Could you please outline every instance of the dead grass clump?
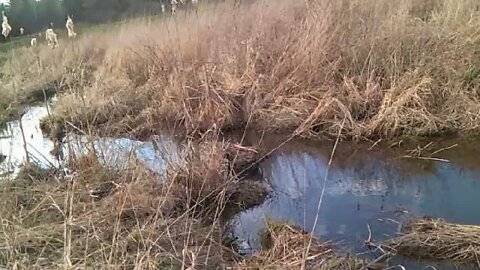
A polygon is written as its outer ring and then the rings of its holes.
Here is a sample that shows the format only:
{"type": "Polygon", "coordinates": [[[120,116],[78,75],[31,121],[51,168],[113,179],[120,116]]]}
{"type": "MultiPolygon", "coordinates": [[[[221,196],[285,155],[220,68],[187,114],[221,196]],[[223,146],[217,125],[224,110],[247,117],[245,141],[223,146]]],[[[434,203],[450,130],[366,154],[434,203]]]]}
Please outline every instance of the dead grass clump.
{"type": "MultiPolygon", "coordinates": [[[[191,149],[187,155],[185,163],[168,169],[167,173],[171,175],[169,178],[185,189],[185,201],[204,206],[213,205],[215,210],[217,204],[213,201],[225,201],[224,197],[224,193],[228,186],[234,184],[234,179],[230,178],[230,173],[228,170],[228,161],[225,159],[223,145],[216,142],[206,142],[201,144],[194,149],[191,149]]],[[[190,205],[187,208],[194,206],[190,205]]]]}
{"type": "MultiPolygon", "coordinates": [[[[145,102],[137,105],[143,110],[139,113],[127,114],[123,119],[111,120],[120,124],[126,123],[135,128],[144,129],[150,127],[158,131],[158,123],[162,121],[174,123],[190,132],[209,130],[214,124],[222,129],[243,127],[248,118],[244,116],[244,99],[247,90],[251,88],[253,82],[243,82],[239,75],[257,71],[247,71],[245,65],[256,58],[254,48],[262,46],[265,53],[267,47],[259,43],[260,32],[255,38],[250,37],[255,26],[253,9],[240,10],[240,14],[235,14],[233,22],[228,6],[220,5],[223,15],[211,17],[211,10],[199,12],[200,19],[190,16],[184,21],[177,22],[169,20],[165,22],[165,30],[172,35],[150,36],[143,25],[124,30],[126,40],[131,31],[146,33],[146,37],[129,42],[125,45],[112,47],[98,74],[98,83],[95,88],[87,93],[87,99],[91,95],[104,100],[108,97],[116,100],[115,105],[122,108],[129,99],[120,99],[121,94],[114,89],[126,89],[138,96],[148,97],[145,102]],[[198,32],[191,40],[190,25],[198,25],[198,32]],[[111,91],[110,82],[121,82],[122,87],[116,87],[111,91]],[[251,43],[252,49],[246,51],[243,44],[251,43]],[[249,26],[237,27],[243,22],[248,22],[249,26]],[[238,33],[229,32],[232,29],[238,29],[238,33]],[[249,16],[251,21],[241,16],[249,16]],[[176,33],[168,29],[178,29],[176,33]]],[[[288,11],[288,16],[293,16],[293,11],[285,7],[284,9],[273,12],[268,16],[282,18],[282,11],[288,11]]],[[[59,101],[65,107],[75,108],[78,103],[71,104],[72,98],[65,100],[61,97],[59,101]]],[[[101,114],[116,115],[116,107],[104,107],[99,109],[105,109],[101,114]]],[[[59,109],[57,115],[68,114],[73,110],[59,109]]],[[[261,69],[266,70],[269,63],[263,63],[261,69]]]]}
{"type": "Polygon", "coordinates": [[[15,180],[1,183],[0,202],[0,242],[4,243],[0,251],[0,265],[8,268],[25,269],[103,268],[122,269],[147,269],[170,268],[214,269],[233,264],[236,256],[234,251],[223,246],[222,216],[261,203],[267,194],[266,189],[257,182],[251,182],[233,170],[231,156],[226,154],[230,144],[206,138],[199,142],[188,144],[185,159],[172,161],[168,165],[167,173],[161,175],[145,168],[133,158],[122,166],[108,167],[102,166],[94,149],[82,157],[69,156],[66,170],[52,170],[35,167],[27,167],[20,172],[15,180]]]}
{"type": "Polygon", "coordinates": [[[10,182],[3,182],[0,197],[1,241],[0,263],[3,267],[19,269],[54,269],[79,268],[146,269],[191,267],[197,269],[213,269],[219,267],[232,259],[233,252],[221,246],[222,235],[217,222],[209,223],[196,219],[189,209],[182,209],[184,212],[176,212],[177,197],[174,184],[139,166],[131,166],[124,171],[103,167],[91,156],[70,162],[72,172],[67,175],[61,174],[54,177],[32,170],[19,174],[18,178],[10,182]]]}
{"type": "Polygon", "coordinates": [[[208,217],[214,216],[224,212],[226,209],[230,213],[260,204],[266,197],[268,193],[266,187],[246,174],[246,171],[235,171],[235,156],[226,154],[231,144],[212,140],[207,140],[191,146],[189,151],[186,156],[184,161],[179,164],[171,165],[167,170],[168,177],[176,186],[178,193],[178,198],[182,198],[185,203],[183,207],[187,209],[193,208],[199,216],[208,217]]]}
{"type": "Polygon", "coordinates": [[[57,169],[42,168],[38,166],[34,165],[24,165],[19,171],[16,177],[18,179],[14,182],[24,181],[28,182],[39,181],[47,181],[52,180],[59,176],[61,172],[57,169]]]}
{"type": "Polygon", "coordinates": [[[480,266],[478,260],[480,252],[480,226],[449,223],[440,219],[422,218],[411,222],[405,226],[406,231],[404,235],[398,237],[388,241],[387,245],[391,247],[400,255],[417,259],[439,261],[444,261],[455,264],[463,265],[480,266]]]}
{"type": "Polygon", "coordinates": [[[378,134],[385,137],[402,134],[409,135],[429,135],[438,133],[448,126],[448,119],[442,119],[433,112],[428,109],[429,107],[428,101],[430,96],[432,96],[432,82],[429,78],[417,76],[415,73],[410,76],[405,76],[405,81],[399,82],[385,96],[378,112],[375,116],[371,124],[371,130],[372,134],[378,134]],[[381,131],[387,132],[381,135],[381,131]]]}
{"type": "Polygon", "coordinates": [[[375,269],[367,267],[368,263],[352,255],[339,256],[334,254],[330,245],[326,243],[322,243],[316,239],[311,235],[296,227],[288,224],[270,222],[262,237],[262,245],[264,250],[260,253],[248,259],[240,264],[240,269],[300,269],[304,263],[306,269],[375,269]],[[308,245],[311,240],[311,246],[308,245]]]}

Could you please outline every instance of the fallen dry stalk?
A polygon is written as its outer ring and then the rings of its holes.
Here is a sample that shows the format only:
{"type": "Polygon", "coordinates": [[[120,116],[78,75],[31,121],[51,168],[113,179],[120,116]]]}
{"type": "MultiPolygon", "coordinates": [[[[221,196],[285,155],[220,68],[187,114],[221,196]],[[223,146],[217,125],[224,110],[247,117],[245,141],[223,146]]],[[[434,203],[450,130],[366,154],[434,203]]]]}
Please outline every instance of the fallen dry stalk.
{"type": "Polygon", "coordinates": [[[480,226],[449,223],[441,219],[421,218],[408,223],[405,227],[406,231],[404,235],[388,241],[386,245],[392,248],[400,255],[417,259],[449,262],[454,264],[475,266],[480,268],[480,226]]]}

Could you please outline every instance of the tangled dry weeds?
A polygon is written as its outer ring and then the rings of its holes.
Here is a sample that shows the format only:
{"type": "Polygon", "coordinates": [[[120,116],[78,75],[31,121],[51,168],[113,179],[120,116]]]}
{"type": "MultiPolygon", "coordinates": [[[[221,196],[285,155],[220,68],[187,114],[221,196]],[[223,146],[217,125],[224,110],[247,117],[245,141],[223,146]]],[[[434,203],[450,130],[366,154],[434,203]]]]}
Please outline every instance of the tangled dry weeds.
{"type": "Polygon", "coordinates": [[[111,168],[101,164],[94,151],[79,157],[70,156],[68,166],[71,172],[66,176],[61,170],[40,168],[33,165],[24,168],[14,180],[1,183],[1,237],[0,265],[19,269],[54,269],[99,267],[117,269],[157,269],[161,267],[193,267],[197,269],[209,269],[235,264],[236,252],[222,244],[224,237],[221,226],[223,211],[237,211],[245,207],[260,203],[267,194],[263,186],[257,186],[256,190],[247,190],[250,196],[239,196],[246,181],[251,181],[234,172],[225,154],[228,144],[209,141],[188,146],[187,157],[178,165],[170,161],[165,176],[153,172],[142,166],[133,159],[125,166],[111,168]]]}
{"type": "Polygon", "coordinates": [[[407,232],[403,235],[388,241],[386,245],[394,249],[400,255],[412,258],[424,260],[443,261],[459,265],[466,265],[480,267],[479,259],[480,251],[480,226],[449,223],[440,219],[423,218],[411,221],[405,228],[407,232]]]}
{"type": "Polygon", "coordinates": [[[295,226],[284,223],[270,222],[262,236],[263,242],[262,244],[264,251],[248,259],[244,262],[240,264],[242,269],[301,269],[303,265],[307,269],[344,269],[348,270],[371,269],[382,269],[382,266],[369,264],[368,261],[359,258],[353,255],[339,255],[334,253],[331,246],[327,243],[323,243],[316,239],[311,235],[307,233],[295,226]]]}
{"type": "MultiPolygon", "coordinates": [[[[133,136],[145,138],[168,126],[186,130],[189,134],[207,130],[215,125],[221,129],[251,128],[270,131],[291,132],[296,135],[311,138],[336,135],[343,120],[343,136],[351,138],[389,138],[397,136],[423,136],[456,132],[478,134],[480,109],[478,92],[480,59],[478,53],[480,19],[474,13],[478,5],[475,1],[435,1],[424,3],[417,0],[405,1],[400,5],[370,0],[317,1],[307,6],[303,1],[282,0],[274,2],[254,1],[235,8],[227,4],[206,5],[180,19],[162,19],[125,25],[113,34],[93,35],[76,42],[75,48],[68,56],[68,65],[46,60],[61,51],[41,50],[40,60],[46,77],[51,69],[56,78],[68,77],[70,86],[59,98],[54,114],[58,122],[68,122],[81,129],[91,124],[104,134],[133,136]],[[88,53],[89,44],[95,44],[103,52],[98,54],[88,53]],[[165,34],[156,36],[156,30],[165,34]]],[[[32,71],[26,70],[15,76],[7,72],[6,81],[15,77],[22,89],[31,83],[32,71]]]]}

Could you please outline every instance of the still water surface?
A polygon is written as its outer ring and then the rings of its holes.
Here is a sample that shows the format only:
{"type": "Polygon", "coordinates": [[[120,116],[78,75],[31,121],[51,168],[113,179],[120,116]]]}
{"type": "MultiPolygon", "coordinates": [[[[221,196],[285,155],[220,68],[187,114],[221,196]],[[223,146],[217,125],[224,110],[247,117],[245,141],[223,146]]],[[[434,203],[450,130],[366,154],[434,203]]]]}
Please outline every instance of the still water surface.
{"type": "MultiPolygon", "coordinates": [[[[269,157],[261,166],[261,174],[271,185],[273,193],[262,205],[238,214],[231,222],[234,237],[238,237],[244,252],[250,252],[260,249],[259,230],[264,229],[266,219],[270,218],[289,221],[315,234],[323,240],[332,241],[338,248],[358,253],[367,251],[362,245],[368,237],[368,226],[370,226],[374,241],[386,240],[400,232],[401,224],[413,217],[424,216],[443,218],[452,222],[471,224],[480,224],[480,164],[479,147],[466,142],[434,155],[446,161],[424,161],[405,157],[408,147],[395,150],[380,147],[369,149],[370,145],[340,143],[329,171],[328,164],[333,143],[318,144],[297,142],[291,142],[269,157]],[[324,195],[319,212],[317,210],[323,189],[324,195]],[[318,212],[318,223],[314,224],[318,212]]],[[[424,155],[458,143],[446,141],[433,144],[424,155]]],[[[429,264],[414,263],[399,259],[397,261],[409,269],[425,269],[429,264]]],[[[278,145],[279,141],[267,138],[263,139],[270,144],[278,145]]],[[[453,267],[435,265],[436,269],[457,269],[453,267]]]]}

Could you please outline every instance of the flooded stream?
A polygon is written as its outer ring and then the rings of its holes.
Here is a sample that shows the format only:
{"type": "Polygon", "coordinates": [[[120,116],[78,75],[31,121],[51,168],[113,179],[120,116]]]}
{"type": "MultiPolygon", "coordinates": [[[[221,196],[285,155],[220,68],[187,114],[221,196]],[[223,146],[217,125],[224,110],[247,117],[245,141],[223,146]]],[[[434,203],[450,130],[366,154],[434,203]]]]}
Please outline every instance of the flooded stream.
{"type": "MultiPolygon", "coordinates": [[[[393,150],[387,147],[371,147],[367,145],[341,142],[336,152],[330,169],[328,165],[333,142],[316,143],[293,141],[286,144],[260,164],[260,173],[274,191],[262,205],[239,213],[229,223],[234,237],[238,238],[242,252],[247,254],[260,249],[259,231],[264,228],[266,219],[270,218],[292,222],[326,241],[331,241],[337,248],[357,253],[366,252],[363,243],[368,237],[368,225],[371,229],[373,241],[381,241],[396,235],[404,222],[413,217],[424,216],[440,217],[452,222],[471,224],[480,224],[480,164],[478,157],[480,146],[460,142],[456,147],[436,153],[435,157],[443,159],[435,161],[404,158],[405,149],[393,150]],[[323,193],[323,198],[319,208],[319,201],[323,193]]],[[[164,171],[167,154],[169,159],[181,160],[181,149],[169,136],[159,136],[146,143],[127,139],[101,138],[93,142],[104,163],[113,166],[124,163],[132,156],[149,168],[159,172],[164,171]]],[[[39,120],[48,115],[46,107],[30,107],[22,117],[27,149],[32,159],[44,166],[58,166],[57,161],[50,153],[54,146],[52,141],[45,139],[39,125],[39,120]]],[[[19,121],[12,121],[0,136],[0,156],[6,156],[0,167],[2,175],[14,175],[26,157],[19,121]]],[[[91,143],[85,135],[68,137],[67,142],[76,142],[63,150],[85,153],[91,143]]],[[[396,260],[409,269],[427,269],[428,264],[413,263],[406,260],[396,260]]],[[[262,139],[271,147],[279,145],[281,141],[273,136],[262,139]]],[[[452,141],[432,145],[438,149],[454,145],[452,141]]],[[[435,265],[436,269],[457,269],[452,267],[435,265]]]]}
{"type": "MultiPolygon", "coordinates": [[[[358,253],[365,252],[364,242],[368,237],[368,226],[370,226],[373,241],[381,241],[396,235],[399,231],[402,223],[413,217],[424,216],[443,218],[452,222],[472,224],[480,224],[480,163],[478,157],[480,147],[469,144],[460,144],[456,147],[436,154],[445,161],[429,161],[407,158],[403,158],[405,151],[382,150],[375,148],[369,151],[369,145],[340,143],[327,176],[328,164],[333,143],[309,143],[293,142],[286,145],[261,164],[261,173],[274,190],[269,199],[260,206],[238,214],[231,222],[234,236],[238,237],[244,252],[248,253],[260,249],[259,230],[264,229],[266,219],[284,220],[292,222],[308,231],[313,231],[320,239],[332,242],[337,248],[358,253]],[[320,207],[318,206],[323,190],[324,194],[320,207]],[[318,211],[318,223],[314,223],[318,211]]],[[[428,264],[418,264],[399,259],[398,263],[402,263],[408,269],[426,269],[428,264]]],[[[263,140],[275,145],[280,143],[267,137],[263,140]]],[[[436,269],[457,269],[453,267],[435,265],[436,269]]],[[[453,144],[446,142],[435,146],[438,149],[453,144]]]]}

